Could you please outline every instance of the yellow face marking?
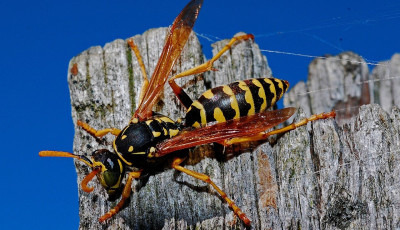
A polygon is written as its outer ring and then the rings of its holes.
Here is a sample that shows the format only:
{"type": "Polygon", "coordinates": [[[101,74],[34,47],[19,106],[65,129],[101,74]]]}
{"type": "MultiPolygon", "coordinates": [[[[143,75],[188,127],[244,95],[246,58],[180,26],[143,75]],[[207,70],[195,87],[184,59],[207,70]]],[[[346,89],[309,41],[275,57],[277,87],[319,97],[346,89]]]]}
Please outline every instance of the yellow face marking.
{"type": "Polygon", "coordinates": [[[124,140],[127,136],[128,135],[123,135],[121,138],[121,140],[124,140]]]}
{"type": "Polygon", "coordinates": [[[175,129],[171,129],[169,130],[170,136],[171,137],[176,136],[179,132],[179,130],[175,129]]]}
{"type": "Polygon", "coordinates": [[[93,163],[93,167],[101,167],[101,171],[103,172],[107,170],[105,166],[103,166],[105,165],[100,162],[96,161],[94,162],[93,163]]]}
{"type": "Polygon", "coordinates": [[[266,78],[265,77],[264,81],[269,84],[270,84],[270,92],[274,94],[274,96],[271,100],[271,105],[274,105],[277,99],[277,97],[275,87],[273,83],[270,79],[266,78]]]}
{"type": "Polygon", "coordinates": [[[167,117],[161,117],[160,120],[161,120],[168,123],[174,123],[174,121],[167,117]]]}
{"type": "Polygon", "coordinates": [[[219,122],[225,122],[226,120],[221,109],[217,107],[214,110],[214,119],[219,122]]]}
{"type": "Polygon", "coordinates": [[[149,120],[145,121],[145,122],[149,127],[152,121],[153,123],[153,120],[149,120]]]}
{"type": "Polygon", "coordinates": [[[205,98],[210,99],[214,97],[214,94],[210,91],[212,90],[208,90],[202,94],[205,98]]]}
{"type": "Polygon", "coordinates": [[[163,130],[165,137],[168,133],[168,132],[164,127],[163,129],[163,130]]]}
{"type": "Polygon", "coordinates": [[[134,148],[133,146],[130,146],[128,150],[130,152],[132,152],[134,148]]]}
{"type": "Polygon", "coordinates": [[[123,158],[121,154],[118,152],[115,144],[115,139],[113,142],[113,148],[119,157],[119,158],[123,160],[124,163],[130,166],[133,164],[127,161],[127,160],[123,158]]]}
{"type": "Polygon", "coordinates": [[[159,137],[161,134],[161,132],[159,132],[153,131],[152,133],[154,137],[159,137]]]}
{"type": "Polygon", "coordinates": [[[229,86],[225,85],[224,84],[223,89],[222,87],[224,93],[230,96],[231,102],[231,106],[233,110],[234,108],[236,115],[232,118],[235,119],[240,117],[240,113],[238,103],[234,94],[232,90],[229,86]]]}
{"type": "Polygon", "coordinates": [[[253,98],[250,90],[246,83],[240,80],[238,86],[243,90],[245,91],[245,99],[247,103],[251,106],[249,110],[247,115],[251,115],[255,114],[255,107],[253,98]]]}
{"type": "Polygon", "coordinates": [[[193,106],[200,110],[201,124],[205,124],[207,123],[205,110],[202,104],[201,103],[200,104],[197,100],[193,102],[192,106],[193,106]]]}
{"type": "Polygon", "coordinates": [[[260,112],[266,111],[265,110],[267,106],[266,98],[265,93],[265,92],[264,88],[263,88],[261,83],[256,79],[254,79],[253,78],[252,83],[258,87],[259,87],[258,96],[263,99],[263,102],[261,106],[260,107],[260,112]]]}

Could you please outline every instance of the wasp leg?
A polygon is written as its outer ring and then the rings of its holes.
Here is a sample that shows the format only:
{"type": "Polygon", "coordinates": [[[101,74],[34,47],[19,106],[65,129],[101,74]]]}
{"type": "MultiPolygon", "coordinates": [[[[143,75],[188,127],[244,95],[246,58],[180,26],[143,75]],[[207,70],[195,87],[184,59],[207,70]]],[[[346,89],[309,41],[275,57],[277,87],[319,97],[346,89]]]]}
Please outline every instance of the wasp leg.
{"type": "Polygon", "coordinates": [[[145,93],[147,90],[149,83],[148,77],[146,71],[143,61],[142,57],[138,48],[134,42],[132,38],[128,40],[128,44],[132,50],[135,54],[139,65],[141,68],[141,70],[143,78],[143,82],[139,99],[139,103],[140,105],[142,101],[145,93]]]}
{"type": "Polygon", "coordinates": [[[131,172],[128,174],[128,178],[125,186],[122,193],[122,197],[120,201],[116,206],[101,217],[99,219],[100,222],[104,222],[106,220],[110,218],[119,212],[122,208],[125,203],[125,202],[129,197],[131,193],[131,188],[132,180],[136,178],[139,178],[141,174],[141,171],[136,171],[138,172],[131,172]]]}
{"type": "Polygon", "coordinates": [[[227,197],[226,193],[221,190],[210,178],[209,176],[187,169],[179,165],[183,162],[183,159],[179,158],[175,158],[172,164],[172,167],[177,170],[185,173],[193,177],[209,184],[213,186],[214,188],[220,195],[228,204],[229,206],[234,212],[246,225],[250,225],[251,222],[247,217],[233,201],[227,197]]]}
{"type": "Polygon", "coordinates": [[[190,98],[184,91],[181,87],[176,84],[175,80],[183,77],[202,73],[208,71],[213,70],[213,64],[216,60],[220,58],[222,54],[229,50],[235,43],[241,40],[255,39],[253,38],[255,37],[251,34],[245,34],[247,35],[236,36],[238,37],[233,37],[228,44],[223,47],[213,58],[206,62],[200,65],[176,75],[169,79],[169,83],[175,94],[181,102],[186,108],[189,108],[193,101],[190,98]]]}
{"type": "Polygon", "coordinates": [[[308,118],[306,118],[296,123],[293,123],[285,127],[275,130],[269,132],[265,131],[260,133],[253,136],[243,137],[239,137],[226,140],[220,144],[226,145],[224,146],[231,145],[237,143],[256,141],[260,140],[265,139],[270,136],[275,134],[284,133],[297,128],[305,125],[309,122],[317,120],[322,119],[334,118],[336,115],[335,111],[332,111],[328,113],[322,113],[317,115],[313,115],[308,118]]]}
{"type": "Polygon", "coordinates": [[[118,136],[121,131],[121,130],[114,128],[110,128],[99,130],[97,130],[93,128],[86,123],[83,122],[79,120],[77,121],[77,125],[81,127],[83,129],[90,134],[95,137],[102,137],[108,133],[110,133],[114,135],[114,136],[118,136]]]}

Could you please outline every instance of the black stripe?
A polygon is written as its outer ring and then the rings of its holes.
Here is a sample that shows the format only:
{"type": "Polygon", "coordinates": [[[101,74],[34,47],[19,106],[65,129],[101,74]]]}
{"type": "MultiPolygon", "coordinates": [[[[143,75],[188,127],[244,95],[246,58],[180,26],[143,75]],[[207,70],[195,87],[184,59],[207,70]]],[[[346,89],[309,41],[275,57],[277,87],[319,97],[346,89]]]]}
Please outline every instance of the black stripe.
{"type": "Polygon", "coordinates": [[[240,81],[236,82],[235,82],[228,85],[232,90],[236,98],[238,104],[240,115],[240,117],[247,116],[250,109],[251,109],[251,105],[248,103],[247,102],[245,98],[246,91],[242,89],[239,87],[240,81]]]}
{"type": "Polygon", "coordinates": [[[263,104],[264,100],[263,98],[259,97],[259,91],[260,87],[259,87],[252,82],[252,79],[247,79],[249,80],[244,80],[244,81],[247,85],[249,88],[252,95],[255,108],[255,113],[259,113],[260,111],[261,105],[263,104]]]}
{"type": "MultiPolygon", "coordinates": [[[[263,79],[259,79],[259,80],[261,83],[264,89],[265,95],[265,96],[267,103],[266,109],[269,109],[272,105],[273,107],[272,101],[275,96],[275,95],[270,89],[271,84],[266,82],[265,79],[266,78],[261,78],[263,79]]],[[[271,79],[270,77],[269,79],[271,79]]]]}
{"type": "Polygon", "coordinates": [[[283,92],[286,92],[288,87],[288,85],[283,81],[281,81],[283,85],[283,92]]]}
{"type": "Polygon", "coordinates": [[[186,114],[185,119],[185,127],[190,127],[197,121],[200,125],[201,123],[200,109],[197,108],[193,106],[191,106],[191,110],[186,114]]]}
{"type": "Polygon", "coordinates": [[[280,99],[283,89],[282,91],[282,88],[279,87],[279,83],[280,81],[279,79],[271,78],[270,78],[273,83],[274,84],[277,96],[276,102],[277,101],[280,99]]]}
{"type": "Polygon", "coordinates": [[[222,86],[211,89],[212,94],[213,93],[214,97],[210,99],[205,98],[204,96],[200,97],[199,102],[203,105],[206,112],[206,117],[207,123],[209,122],[216,121],[214,117],[214,111],[217,107],[221,109],[226,120],[229,120],[234,118],[236,114],[236,112],[231,106],[231,97],[225,93],[223,91],[223,86],[222,86]]]}

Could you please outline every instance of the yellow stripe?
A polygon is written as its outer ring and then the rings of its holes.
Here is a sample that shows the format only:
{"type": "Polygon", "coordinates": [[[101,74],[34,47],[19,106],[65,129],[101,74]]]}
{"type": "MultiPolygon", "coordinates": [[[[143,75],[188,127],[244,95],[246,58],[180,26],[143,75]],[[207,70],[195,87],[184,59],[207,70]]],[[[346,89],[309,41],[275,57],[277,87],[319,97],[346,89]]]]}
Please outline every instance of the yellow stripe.
{"type": "Polygon", "coordinates": [[[179,132],[179,130],[175,129],[169,129],[170,137],[176,136],[179,132]]]}
{"type": "Polygon", "coordinates": [[[161,132],[152,131],[152,135],[155,137],[159,137],[161,134],[161,132]]]}
{"type": "Polygon", "coordinates": [[[123,160],[124,162],[125,163],[130,166],[133,164],[127,161],[127,160],[123,158],[121,154],[118,152],[115,144],[115,139],[113,142],[113,147],[115,151],[119,157],[119,158],[123,160]]]}
{"type": "Polygon", "coordinates": [[[247,115],[251,115],[255,114],[255,109],[254,100],[253,98],[250,90],[246,83],[243,81],[239,81],[239,82],[238,86],[243,90],[245,91],[245,99],[248,104],[250,104],[250,110],[249,110],[247,115]]]}
{"type": "Polygon", "coordinates": [[[234,94],[232,90],[229,86],[225,85],[224,84],[223,89],[222,87],[224,93],[230,96],[231,101],[231,105],[232,109],[234,109],[236,113],[233,119],[239,118],[240,117],[240,113],[238,103],[234,94]]]}
{"type": "Polygon", "coordinates": [[[223,114],[222,110],[220,108],[216,107],[214,110],[214,119],[219,122],[225,122],[226,120],[226,119],[223,114]]]}
{"type": "Polygon", "coordinates": [[[136,152],[131,154],[135,155],[142,155],[147,153],[145,152],[136,152]]]}
{"type": "Polygon", "coordinates": [[[195,124],[192,125],[192,127],[199,128],[201,127],[200,123],[197,121],[193,123],[195,124]]]}
{"type": "MultiPolygon", "coordinates": [[[[122,176],[122,173],[124,169],[120,160],[119,158],[118,160],[117,160],[120,167],[120,172],[122,176]]],[[[120,179],[118,180],[121,180],[121,176],[120,175],[120,179]]],[[[121,181],[117,182],[119,183],[121,181]]]]}
{"type": "Polygon", "coordinates": [[[160,121],[161,120],[168,123],[176,123],[174,121],[167,117],[160,117],[160,121]]]}
{"type": "Polygon", "coordinates": [[[211,90],[208,90],[202,94],[205,98],[210,99],[214,97],[214,95],[211,90]]]}
{"type": "Polygon", "coordinates": [[[203,106],[200,102],[196,100],[196,101],[193,102],[192,106],[193,106],[200,110],[201,124],[206,124],[207,122],[206,118],[206,114],[205,110],[203,106]]]}
{"type": "Polygon", "coordinates": [[[149,126],[150,126],[150,125],[153,120],[148,120],[144,122],[149,126]]]}
{"type": "Polygon", "coordinates": [[[275,87],[273,83],[270,79],[266,78],[265,77],[264,81],[269,84],[270,84],[270,92],[274,94],[274,96],[271,100],[271,105],[274,105],[277,99],[276,91],[275,87]]]}

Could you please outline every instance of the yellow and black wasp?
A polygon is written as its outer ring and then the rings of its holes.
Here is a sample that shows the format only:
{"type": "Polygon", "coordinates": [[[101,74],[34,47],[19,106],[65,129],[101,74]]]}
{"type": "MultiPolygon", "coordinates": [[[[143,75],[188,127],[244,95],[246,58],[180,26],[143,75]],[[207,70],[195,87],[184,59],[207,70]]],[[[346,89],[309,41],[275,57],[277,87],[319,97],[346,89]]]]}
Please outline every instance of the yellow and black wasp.
{"type": "Polygon", "coordinates": [[[313,120],[331,118],[335,116],[334,112],[317,115],[280,129],[268,132],[267,130],[283,122],[294,114],[296,108],[287,108],[279,110],[267,111],[267,109],[272,108],[288,89],[290,84],[286,81],[273,78],[262,78],[239,81],[207,90],[194,102],[174,80],[212,70],[213,62],[238,41],[242,40],[253,39],[253,35],[244,35],[232,38],[230,42],[216,55],[208,62],[174,76],[168,80],[170,72],[187,41],[196,20],[203,1],[199,0],[191,0],[176,18],[166,38],[165,45],[150,81],[147,78],[141,56],[133,40],[129,40],[128,44],[134,52],[141,66],[144,78],[144,82],[141,91],[139,105],[128,125],[121,130],[114,128],[97,130],[80,121],[76,124],[95,137],[102,137],[109,133],[116,136],[113,145],[114,152],[104,149],[94,151],[90,159],[86,156],[57,151],[40,151],[39,156],[71,157],[82,161],[93,169],[81,182],[82,188],[85,192],[90,192],[94,189],[86,185],[96,176],[109,195],[113,194],[121,187],[121,181],[127,172],[128,176],[119,204],[99,218],[100,223],[107,220],[119,212],[130,195],[132,180],[139,178],[146,171],[156,170],[163,164],[171,160],[171,167],[212,185],[238,217],[248,226],[251,222],[248,218],[222,190],[206,175],[188,169],[180,165],[185,158],[188,149],[195,146],[210,143],[218,143],[226,146],[237,143],[261,140],[271,135],[292,130],[313,120]],[[177,97],[186,109],[186,116],[183,122],[176,122],[166,116],[153,112],[152,109],[161,93],[167,80],[177,97]]]}

